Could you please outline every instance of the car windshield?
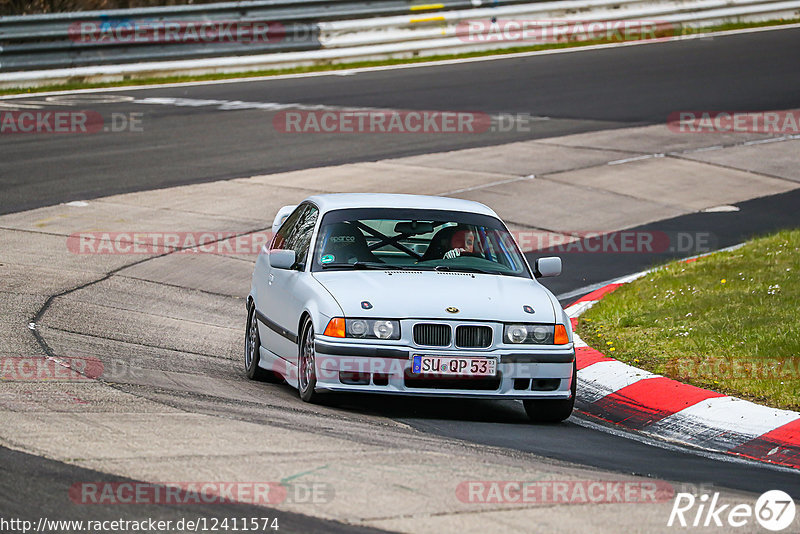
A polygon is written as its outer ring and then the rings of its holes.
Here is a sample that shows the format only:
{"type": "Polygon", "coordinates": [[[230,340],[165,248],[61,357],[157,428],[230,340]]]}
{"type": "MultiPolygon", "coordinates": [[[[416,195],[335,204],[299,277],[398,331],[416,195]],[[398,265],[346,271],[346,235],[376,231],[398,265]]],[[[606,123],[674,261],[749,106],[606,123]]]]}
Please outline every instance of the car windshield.
{"type": "Polygon", "coordinates": [[[329,212],[323,217],[314,250],[312,271],[367,269],[405,269],[450,271],[530,277],[530,273],[513,239],[501,221],[496,218],[474,213],[432,210],[390,209],[349,209],[329,212]]]}

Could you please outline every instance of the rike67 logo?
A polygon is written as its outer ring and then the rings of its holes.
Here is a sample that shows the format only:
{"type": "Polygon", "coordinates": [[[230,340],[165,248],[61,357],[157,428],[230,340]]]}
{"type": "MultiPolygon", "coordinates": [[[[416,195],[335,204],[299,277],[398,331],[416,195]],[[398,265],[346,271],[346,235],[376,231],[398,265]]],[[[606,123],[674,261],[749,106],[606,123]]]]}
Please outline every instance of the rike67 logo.
{"type": "Polygon", "coordinates": [[[720,493],[716,492],[711,496],[703,493],[699,498],[690,493],[677,493],[668,521],[666,526],[695,527],[715,527],[736,528],[751,525],[753,518],[762,527],[768,530],[777,532],[785,529],[793,524],[796,512],[794,500],[786,493],[780,490],[771,490],[762,494],[756,501],[754,506],[746,503],[736,504],[719,504],[720,493]]]}

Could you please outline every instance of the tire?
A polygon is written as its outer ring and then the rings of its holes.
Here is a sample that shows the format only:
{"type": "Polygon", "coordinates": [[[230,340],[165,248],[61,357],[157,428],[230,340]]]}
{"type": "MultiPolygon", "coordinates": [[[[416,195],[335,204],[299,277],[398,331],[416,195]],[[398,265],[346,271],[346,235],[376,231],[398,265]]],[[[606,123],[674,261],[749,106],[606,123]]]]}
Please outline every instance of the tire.
{"type": "Polygon", "coordinates": [[[314,403],[318,401],[320,396],[315,390],[317,381],[316,377],[314,337],[314,329],[311,320],[308,318],[304,324],[298,346],[298,389],[300,397],[304,402],[314,403]]]}
{"type": "Polygon", "coordinates": [[[572,413],[575,401],[577,385],[577,369],[576,362],[574,362],[571,388],[571,399],[563,399],[554,400],[540,399],[523,400],[523,404],[526,412],[531,422],[542,423],[556,423],[561,422],[569,418],[572,413]]]}
{"type": "Polygon", "coordinates": [[[250,304],[248,311],[248,317],[247,326],[245,332],[244,359],[246,376],[252,380],[263,381],[274,383],[279,383],[283,381],[283,378],[271,371],[266,370],[258,366],[260,359],[259,347],[261,346],[255,309],[255,304],[250,304]]]}

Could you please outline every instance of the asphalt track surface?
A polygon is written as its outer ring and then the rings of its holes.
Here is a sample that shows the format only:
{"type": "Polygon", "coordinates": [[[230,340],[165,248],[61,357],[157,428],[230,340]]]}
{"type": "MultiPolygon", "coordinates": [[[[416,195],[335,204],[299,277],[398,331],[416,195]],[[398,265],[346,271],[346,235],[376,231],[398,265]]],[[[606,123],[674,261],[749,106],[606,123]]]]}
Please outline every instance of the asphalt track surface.
{"type": "MultiPolygon", "coordinates": [[[[193,504],[175,505],[144,504],[104,506],[100,505],[77,506],[69,500],[70,489],[73,485],[92,481],[114,483],[129,483],[134,481],[121,477],[117,477],[0,447],[0,463],[3,467],[4,484],[0,484],[0,512],[5,520],[14,518],[33,522],[35,527],[41,517],[53,521],[65,521],[87,519],[94,521],[113,521],[121,519],[141,521],[147,517],[156,521],[172,521],[173,526],[180,520],[212,519],[239,518],[259,518],[258,524],[263,524],[263,518],[278,520],[279,532],[326,533],[362,532],[366,534],[385,532],[378,529],[360,527],[252,505],[236,503],[193,504]]],[[[46,532],[67,532],[71,529],[46,530],[46,532]]]]}
{"type": "MultiPolygon", "coordinates": [[[[272,131],[270,111],[221,111],[207,107],[147,107],[145,132],[94,136],[17,136],[4,138],[0,147],[2,191],[0,211],[8,213],[59,202],[215,179],[484,145],[664,120],[667,114],[678,109],[784,109],[798,107],[800,75],[796,67],[800,30],[783,30],[696,41],[627,47],[610,50],[340,76],[112,92],[142,98],[149,96],[414,109],[476,109],[488,112],[522,112],[552,117],[531,132],[476,137],[288,136],[272,131]]],[[[653,446],[592,427],[581,414],[560,425],[528,425],[520,403],[383,398],[342,396],[328,401],[346,412],[379,414],[401,420],[422,431],[481,444],[503,447],[618,472],[641,474],[675,481],[756,492],[779,488],[800,499],[799,475],[751,463],[723,461],[680,450],[653,446]]],[[[73,481],[117,479],[58,462],[0,448],[0,465],[5,465],[0,495],[3,510],[19,517],[38,517],[48,509],[73,511],[65,501],[66,489],[73,481]]],[[[658,230],[711,231],[719,248],[774,229],[800,226],[800,194],[794,192],[739,204],[740,212],[687,215],[658,223],[658,230]]],[[[662,254],[564,254],[564,276],[547,283],[557,295],[633,272],[682,253],[662,254]]],[[[292,531],[357,529],[302,516],[280,513],[292,531]]],[[[141,105],[128,103],[99,105],[101,111],[141,111],[141,105]]],[[[186,509],[153,509],[151,517],[187,516],[186,509]]],[[[92,518],[117,517],[121,509],[91,510],[92,518]]],[[[239,515],[215,508],[200,515],[239,515]]],[[[246,511],[250,517],[269,514],[262,508],[246,511]]]]}
{"type": "MultiPolygon", "coordinates": [[[[496,144],[639,124],[664,123],[670,113],[681,110],[756,110],[789,109],[798,106],[800,29],[787,29],[690,40],[459,64],[264,81],[139,90],[118,89],[104,94],[125,95],[137,98],[164,97],[399,109],[472,111],[489,113],[521,113],[551,118],[530,124],[530,131],[416,135],[290,134],[276,132],[271,123],[275,112],[246,110],[220,110],[218,106],[183,107],[134,104],[77,104],[69,109],[98,110],[108,122],[111,113],[143,112],[142,132],[80,135],[4,135],[0,141],[0,214],[64,202],[189,183],[496,144]]],[[[27,101],[44,100],[34,95],[23,98],[27,101]]]]}

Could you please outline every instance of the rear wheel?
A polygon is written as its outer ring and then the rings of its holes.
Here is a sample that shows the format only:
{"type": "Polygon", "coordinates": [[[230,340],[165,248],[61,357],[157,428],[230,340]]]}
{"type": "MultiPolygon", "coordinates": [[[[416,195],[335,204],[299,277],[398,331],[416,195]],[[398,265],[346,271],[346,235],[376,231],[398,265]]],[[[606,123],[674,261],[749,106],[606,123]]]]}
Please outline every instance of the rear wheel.
{"type": "Polygon", "coordinates": [[[245,347],[244,351],[245,365],[245,369],[247,377],[253,380],[265,381],[275,383],[282,382],[283,378],[271,371],[259,367],[260,355],[259,349],[261,345],[255,309],[255,304],[250,304],[248,312],[248,320],[245,335],[245,347]]]}
{"type": "Polygon", "coordinates": [[[555,423],[563,421],[570,417],[572,413],[575,401],[577,384],[577,369],[576,362],[574,362],[571,386],[571,398],[554,400],[548,399],[537,399],[523,400],[523,404],[526,412],[529,418],[532,422],[555,423]]]}
{"type": "Polygon", "coordinates": [[[315,390],[317,380],[316,378],[314,329],[311,321],[309,318],[305,323],[303,327],[298,349],[298,388],[301,399],[307,402],[313,403],[318,401],[320,396],[315,390]]]}

